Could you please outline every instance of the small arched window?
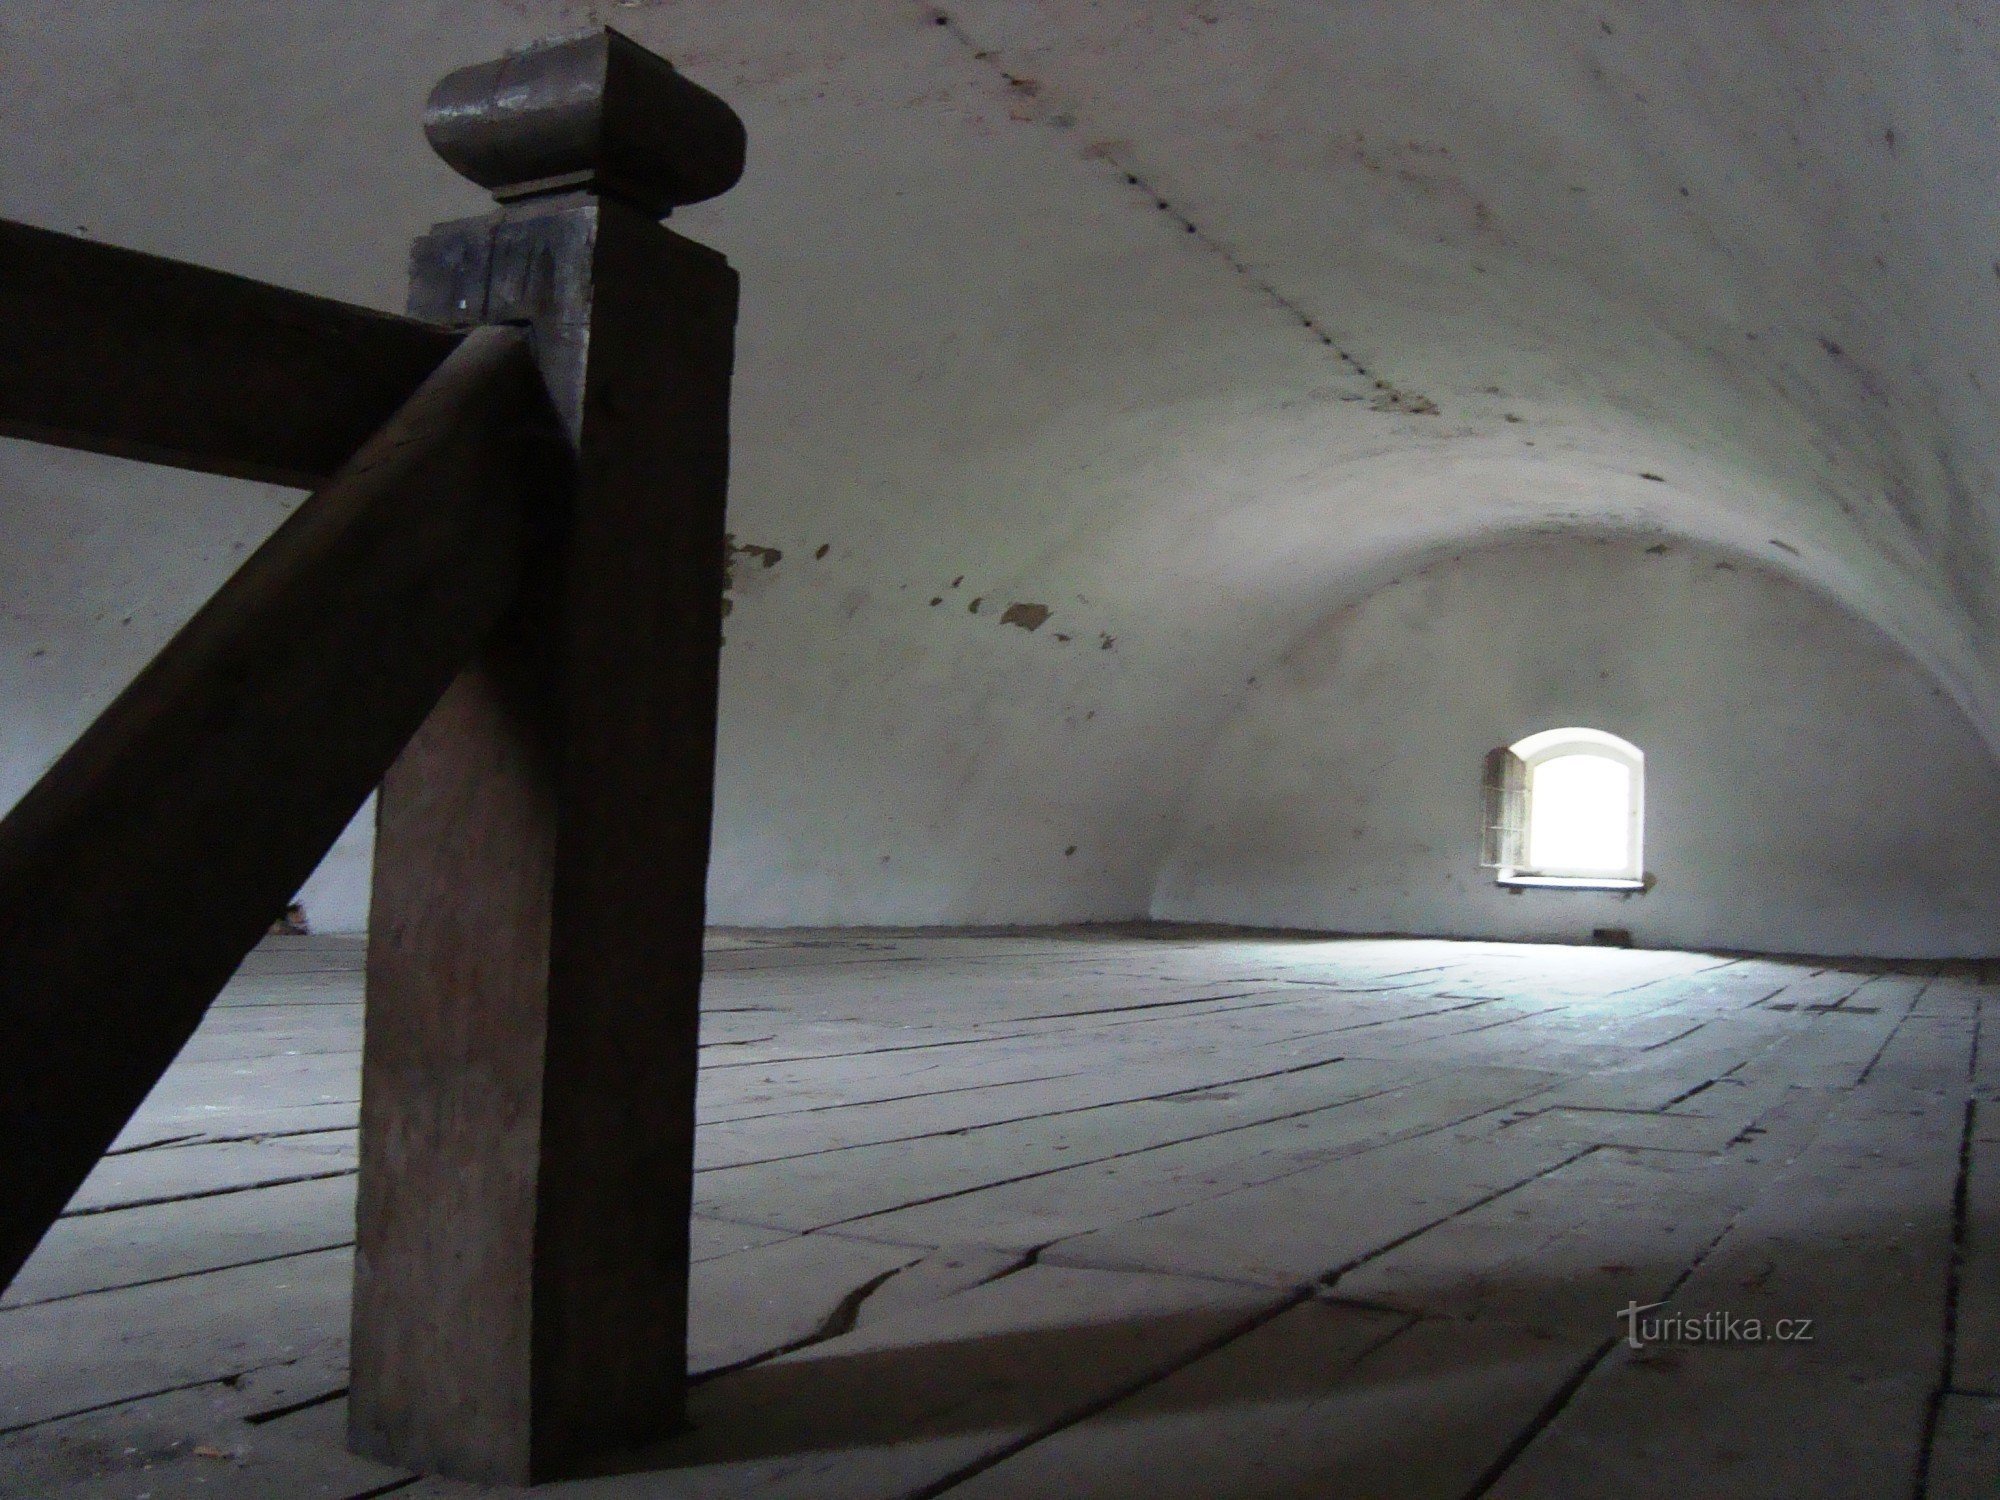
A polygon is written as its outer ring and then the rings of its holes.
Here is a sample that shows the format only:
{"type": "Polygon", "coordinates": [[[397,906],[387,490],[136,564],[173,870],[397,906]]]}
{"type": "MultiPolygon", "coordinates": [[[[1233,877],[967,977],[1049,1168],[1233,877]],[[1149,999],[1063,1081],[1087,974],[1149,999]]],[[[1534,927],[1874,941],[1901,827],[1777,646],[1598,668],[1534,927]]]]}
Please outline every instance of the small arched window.
{"type": "Polygon", "coordinates": [[[1485,770],[1486,826],[1482,864],[1494,869],[1501,884],[1626,889],[1643,887],[1644,754],[1636,745],[1605,732],[1579,726],[1548,730],[1488,753],[1485,770]]]}

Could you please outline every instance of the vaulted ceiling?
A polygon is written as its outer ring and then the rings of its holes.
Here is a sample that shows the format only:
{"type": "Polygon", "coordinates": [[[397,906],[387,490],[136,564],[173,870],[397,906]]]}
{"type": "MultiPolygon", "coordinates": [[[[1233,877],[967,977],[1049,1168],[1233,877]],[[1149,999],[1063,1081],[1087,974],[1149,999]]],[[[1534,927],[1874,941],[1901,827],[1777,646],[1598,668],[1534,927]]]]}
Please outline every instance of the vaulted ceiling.
{"type": "MultiPolygon", "coordinates": [[[[396,308],[407,242],[433,220],[480,210],[480,196],[428,154],[417,123],[424,91],[443,72],[547,32],[609,21],[730,101],[749,123],[752,161],[741,186],[673,223],[728,253],[744,276],[731,527],[739,541],[728,626],[716,892],[720,911],[762,921],[1124,915],[1141,908],[1201,757],[1254,676],[1335,611],[1424,560],[1527,529],[1636,530],[1697,540],[1789,573],[1889,634],[2000,744],[1999,447],[1987,386],[2000,390],[2000,20],[1975,3],[1449,0],[1412,4],[957,0],[947,8],[876,1],[319,0],[291,8],[154,0],[86,7],[17,0],[0,20],[0,214],[396,308]]],[[[287,502],[250,488],[74,494],[75,483],[10,450],[4,663],[17,698],[58,728],[76,696],[107,692],[145,642],[106,623],[139,599],[161,635],[287,502]],[[65,678],[29,659],[49,635],[81,665],[65,678]],[[154,551],[142,577],[114,562],[138,530],[154,551]]]]}

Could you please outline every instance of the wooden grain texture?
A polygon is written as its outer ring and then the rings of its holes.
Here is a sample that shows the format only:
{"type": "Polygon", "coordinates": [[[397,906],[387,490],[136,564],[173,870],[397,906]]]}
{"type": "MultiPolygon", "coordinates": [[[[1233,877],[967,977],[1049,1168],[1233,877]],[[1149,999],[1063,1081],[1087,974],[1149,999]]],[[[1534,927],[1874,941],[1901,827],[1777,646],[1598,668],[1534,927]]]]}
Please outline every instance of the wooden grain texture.
{"type": "MultiPolygon", "coordinates": [[[[1928,979],[1935,965],[1871,966],[1409,940],[1320,941],[1085,928],[1043,932],[711,934],[699,1117],[731,1160],[696,1183],[732,1181],[730,1212],[693,1221],[690,1430],[573,1492],[598,1497],[942,1494],[992,1500],[1130,1496],[1592,1500],[1607,1495],[1915,1495],[1928,1408],[1930,1497],[1994,1494],[1996,1403],[1983,1371],[1982,1125],[1965,1117],[1996,1077],[1975,1033],[1990,981],[1928,979]],[[1716,1344],[1609,1350],[1624,1304],[1812,1315],[1820,1335],[1805,1348],[1716,1344]],[[901,1207],[856,1225],[795,1235],[777,1229],[812,1161],[867,1199],[889,1178],[901,1207]],[[1258,1082],[1289,1059],[1307,1093],[1282,1100],[1258,1082]],[[928,1143],[976,1142],[1000,1129],[1013,1146],[937,1154],[928,1143]],[[1232,1307],[1288,1309],[1256,1324],[1209,1321],[1232,1307]],[[1329,1035],[1371,1055],[1315,1065],[1329,1035]],[[1508,1078],[1567,1080],[1522,1099],[1508,1078]],[[1495,1025],[1536,992],[1552,1005],[1495,1025]]],[[[186,1197],[60,1221],[16,1283],[37,1306],[0,1306],[0,1496],[54,1500],[213,1495],[356,1497],[410,1475],[346,1458],[344,1255],[353,1178],[186,1197]]],[[[205,1192],[258,1152],[273,1163],[339,1132],[241,1138],[357,1092],[361,946],[316,935],[272,939],[255,951],[87,1189],[95,1199],[205,1192]]],[[[472,1488],[434,1478],[397,1493],[456,1498],[472,1488]]]]}
{"type": "Polygon", "coordinates": [[[426,1470],[512,1483],[575,1472],[605,1454],[655,1439],[678,1423],[685,1370],[687,1273],[702,932],[712,790],[735,277],[723,260],[618,202],[575,195],[443,227],[417,247],[412,307],[530,324],[552,395],[579,448],[569,525],[530,581],[521,629],[498,636],[447,695],[385,780],[378,824],[364,1071],[351,1439],[360,1451],[426,1470]]]}
{"type": "Polygon", "coordinates": [[[337,471],[441,363],[462,334],[221,272],[29,226],[0,221],[0,434],[208,472],[311,488],[337,471]]]}
{"type": "Polygon", "coordinates": [[[404,743],[515,598],[525,548],[565,476],[565,455],[521,334],[493,329],[470,337],[339,474],[280,527],[0,823],[0,1086],[0,1280],[10,1278],[195,1028],[209,1003],[360,806],[404,743]]]}

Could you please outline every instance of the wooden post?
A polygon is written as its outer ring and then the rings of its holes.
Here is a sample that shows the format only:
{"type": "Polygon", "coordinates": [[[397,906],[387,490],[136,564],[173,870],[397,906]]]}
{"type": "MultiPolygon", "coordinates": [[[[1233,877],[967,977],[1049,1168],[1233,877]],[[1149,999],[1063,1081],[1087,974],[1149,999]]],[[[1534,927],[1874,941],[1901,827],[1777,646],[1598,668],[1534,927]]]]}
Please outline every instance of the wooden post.
{"type": "Polygon", "coordinates": [[[723,192],[741,173],[744,133],[727,107],[615,32],[557,39],[449,77],[431,95],[426,132],[447,162],[495,192],[500,212],[438,227],[414,247],[411,313],[441,322],[523,322],[577,452],[577,479],[565,536],[540,562],[517,624],[455,683],[383,782],[368,965],[350,1439],[357,1451],[464,1478],[520,1484],[587,1471],[598,1458],[671,1433],[681,1422],[701,945],[712,789],[735,276],[722,258],[656,222],[671,206],[723,192]]]}

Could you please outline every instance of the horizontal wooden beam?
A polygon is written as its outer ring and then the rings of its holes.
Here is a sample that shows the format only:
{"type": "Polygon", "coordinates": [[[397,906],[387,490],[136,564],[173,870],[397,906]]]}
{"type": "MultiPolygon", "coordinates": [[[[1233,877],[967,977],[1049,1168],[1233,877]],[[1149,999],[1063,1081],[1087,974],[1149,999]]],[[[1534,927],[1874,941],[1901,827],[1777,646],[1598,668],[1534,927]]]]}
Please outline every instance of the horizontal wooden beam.
{"type": "Polygon", "coordinates": [[[201,471],[311,488],[332,474],[390,417],[457,344],[460,333],[249,279],[29,226],[0,221],[0,434],[201,471]]]}
{"type": "Polygon", "coordinates": [[[570,453],[521,332],[494,327],[474,332],[337,475],[287,520],[0,823],[0,1233],[0,1285],[9,1280],[198,1024],[206,1007],[314,867],[458,673],[514,605],[528,556],[544,554],[568,483],[570,453]]]}

